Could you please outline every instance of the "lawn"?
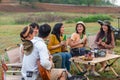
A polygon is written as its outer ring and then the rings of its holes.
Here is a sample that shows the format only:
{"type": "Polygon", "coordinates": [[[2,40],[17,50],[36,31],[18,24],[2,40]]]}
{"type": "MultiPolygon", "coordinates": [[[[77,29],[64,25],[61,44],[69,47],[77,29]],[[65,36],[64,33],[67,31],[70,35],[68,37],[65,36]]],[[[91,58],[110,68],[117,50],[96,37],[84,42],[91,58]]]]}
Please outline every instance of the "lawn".
{"type": "MultiPolygon", "coordinates": [[[[4,49],[10,46],[15,45],[21,43],[21,41],[19,35],[19,34],[23,27],[26,27],[24,26],[28,25],[28,23],[26,24],[17,24],[15,23],[13,18],[16,17],[16,16],[13,16],[15,15],[10,13],[8,16],[8,14],[0,13],[0,18],[1,16],[0,21],[1,21],[0,24],[0,54],[4,54],[4,49]],[[7,15],[8,17],[8,18],[6,17],[7,15]],[[5,23],[6,20],[6,25],[5,23]]],[[[86,34],[95,34],[99,31],[100,25],[96,22],[94,23],[86,23],[86,34]]],[[[91,77],[90,75],[90,80],[118,80],[120,79],[116,79],[112,72],[111,71],[109,72],[103,73],[105,72],[100,73],[102,76],[98,78],[94,77],[91,77]]],[[[67,23],[63,22],[64,23],[65,31],[65,35],[66,33],[68,37],[69,36],[75,31],[75,24],[77,23],[67,23]]],[[[120,74],[120,60],[119,58],[118,62],[115,63],[113,67],[114,67],[118,74],[120,74]]],[[[118,39],[116,45],[116,46],[114,50],[117,53],[115,54],[120,54],[120,42],[118,39]]],[[[24,16],[28,13],[23,14],[24,13],[20,14],[17,14],[17,16],[24,16]]],[[[53,25],[57,22],[49,22],[49,23],[53,28],[53,25]]],[[[115,20],[111,23],[116,26],[117,26],[116,20],[115,20]]],[[[73,13],[68,16],[72,16],[75,14],[73,13]]],[[[63,13],[59,13],[59,15],[63,15],[63,13]]],[[[78,14],[74,13],[78,16],[81,14],[78,14]]],[[[38,23],[41,24],[43,23],[38,23]]],[[[37,12],[36,14],[38,14],[37,12]]],[[[67,15],[66,13],[65,15],[67,15]]]]}

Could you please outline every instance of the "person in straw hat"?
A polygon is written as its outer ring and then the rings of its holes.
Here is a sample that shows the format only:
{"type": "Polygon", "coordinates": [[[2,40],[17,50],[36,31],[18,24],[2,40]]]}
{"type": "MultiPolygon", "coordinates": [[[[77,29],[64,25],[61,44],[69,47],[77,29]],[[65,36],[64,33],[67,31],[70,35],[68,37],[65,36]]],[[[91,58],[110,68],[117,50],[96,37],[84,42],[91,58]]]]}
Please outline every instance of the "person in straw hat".
{"type": "MultiPolygon", "coordinates": [[[[71,51],[70,52],[73,57],[76,56],[81,56],[86,54],[87,41],[86,30],[86,26],[84,22],[82,21],[78,21],[80,22],[77,22],[75,29],[76,33],[75,31],[71,36],[69,43],[70,47],[71,47],[71,51]]],[[[87,72],[87,75],[98,76],[100,76],[100,74],[98,74],[95,70],[94,66],[89,66],[91,67],[90,72],[87,72]]],[[[88,65],[84,65],[84,69],[85,71],[88,67],[88,65]]]]}
{"type": "Polygon", "coordinates": [[[77,56],[81,56],[85,54],[85,47],[87,44],[87,37],[85,33],[86,29],[85,25],[82,21],[78,21],[80,22],[77,22],[75,29],[76,32],[75,32],[71,35],[70,42],[69,44],[71,48],[71,52],[70,52],[72,56],[72,57],[77,56]],[[77,52],[74,52],[74,50],[77,50],[77,52]]]}
{"type": "MultiPolygon", "coordinates": [[[[101,23],[101,27],[100,30],[97,34],[95,42],[96,43],[98,48],[101,49],[103,49],[108,50],[112,52],[111,49],[113,49],[115,46],[114,34],[112,30],[111,29],[111,25],[110,21],[106,20],[105,20],[101,23]]],[[[106,65],[106,63],[105,62],[101,62],[101,66],[103,67],[99,70],[99,72],[103,71],[103,70],[106,65]]],[[[105,70],[109,70],[107,67],[105,70]]]]}

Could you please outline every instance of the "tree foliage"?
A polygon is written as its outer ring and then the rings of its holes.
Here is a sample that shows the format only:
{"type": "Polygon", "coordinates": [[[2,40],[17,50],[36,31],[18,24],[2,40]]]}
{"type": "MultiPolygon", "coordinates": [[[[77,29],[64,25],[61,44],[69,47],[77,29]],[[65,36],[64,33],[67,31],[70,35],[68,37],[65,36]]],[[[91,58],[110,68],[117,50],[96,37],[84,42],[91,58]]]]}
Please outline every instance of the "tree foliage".
{"type": "Polygon", "coordinates": [[[37,0],[19,0],[19,3],[22,4],[22,2],[27,2],[31,4],[34,2],[39,1],[37,0]]]}
{"type": "Polygon", "coordinates": [[[90,6],[99,6],[110,5],[114,5],[112,4],[116,2],[116,0],[19,0],[20,4],[23,2],[33,3],[37,1],[47,3],[52,3],[65,4],[71,4],[80,5],[87,6],[85,5],[90,6]]]}
{"type": "Polygon", "coordinates": [[[99,5],[97,6],[108,5],[112,5],[112,3],[113,3],[117,0],[110,0],[112,1],[108,0],[39,0],[39,2],[42,2],[53,3],[66,4],[70,4],[83,5],[91,6],[92,5],[96,6],[99,5]]]}

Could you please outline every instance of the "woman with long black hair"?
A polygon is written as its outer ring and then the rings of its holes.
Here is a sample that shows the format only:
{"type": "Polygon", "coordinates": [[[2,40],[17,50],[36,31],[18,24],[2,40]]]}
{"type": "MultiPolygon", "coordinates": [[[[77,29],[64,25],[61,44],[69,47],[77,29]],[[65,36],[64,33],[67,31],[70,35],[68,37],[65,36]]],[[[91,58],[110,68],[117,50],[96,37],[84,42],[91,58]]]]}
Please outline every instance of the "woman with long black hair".
{"type": "Polygon", "coordinates": [[[114,34],[110,27],[110,22],[106,20],[105,20],[102,25],[99,32],[98,32],[95,42],[97,45],[99,49],[113,49],[115,47],[114,34]]]}
{"type": "MultiPolygon", "coordinates": [[[[107,20],[103,21],[103,22],[101,26],[100,30],[97,35],[95,42],[97,45],[99,50],[100,49],[105,49],[110,50],[114,48],[115,47],[114,34],[112,30],[111,31],[110,22],[107,20]]],[[[106,64],[105,62],[101,62],[102,68],[98,71],[101,72],[103,70],[106,64]]],[[[106,68],[106,70],[107,70],[107,69],[106,68]]]]}
{"type": "Polygon", "coordinates": [[[62,68],[66,68],[69,72],[70,70],[70,63],[69,59],[71,58],[71,54],[67,52],[63,52],[62,50],[65,45],[66,47],[66,41],[63,40],[63,38],[64,28],[63,23],[56,23],[53,28],[51,35],[49,39],[48,46],[48,48],[50,52],[53,56],[53,61],[56,65],[56,62],[59,62],[55,60],[58,58],[54,56],[56,55],[60,55],[62,58],[62,68]]]}

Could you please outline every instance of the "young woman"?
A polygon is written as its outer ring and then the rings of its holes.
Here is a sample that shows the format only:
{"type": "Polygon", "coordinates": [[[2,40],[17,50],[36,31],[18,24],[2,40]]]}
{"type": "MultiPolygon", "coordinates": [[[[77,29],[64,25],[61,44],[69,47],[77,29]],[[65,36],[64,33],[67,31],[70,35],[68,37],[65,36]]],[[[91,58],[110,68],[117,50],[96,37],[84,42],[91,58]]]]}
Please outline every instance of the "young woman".
{"type": "Polygon", "coordinates": [[[98,46],[99,49],[113,49],[115,46],[114,35],[110,27],[110,22],[106,20],[105,20],[102,25],[99,32],[98,32],[95,42],[98,46]]]}
{"type": "Polygon", "coordinates": [[[22,65],[21,74],[22,72],[22,77],[26,80],[40,80],[42,79],[38,79],[39,74],[38,69],[37,61],[40,60],[40,65],[47,70],[51,70],[51,74],[50,72],[51,75],[50,80],[58,80],[56,79],[60,78],[60,80],[66,80],[65,74],[63,74],[61,73],[65,70],[61,69],[51,69],[53,64],[52,61],[52,57],[50,57],[50,55],[46,45],[44,41],[45,40],[46,40],[51,30],[51,28],[48,24],[44,24],[40,26],[39,31],[38,37],[34,38],[33,29],[30,27],[29,26],[24,28],[22,32],[21,31],[20,36],[23,42],[26,42],[27,40],[27,44],[23,44],[24,48],[24,55],[22,65]],[[55,73],[56,72],[58,73],[55,73]]]}
{"type": "MultiPolygon", "coordinates": [[[[33,34],[33,38],[34,38],[38,35],[39,25],[36,23],[32,23],[28,26],[32,29],[33,29],[33,33],[31,34],[33,34]]],[[[20,48],[21,53],[20,58],[21,63],[23,59],[23,45],[21,43],[20,48]]]]}
{"type": "Polygon", "coordinates": [[[71,48],[71,52],[70,52],[72,55],[72,57],[77,56],[81,56],[85,54],[85,47],[87,44],[87,37],[85,33],[86,27],[85,29],[85,24],[81,21],[76,24],[76,29],[75,27],[76,32],[71,35],[71,38],[69,44],[71,48]]]}
{"type": "MultiPolygon", "coordinates": [[[[71,48],[71,52],[70,52],[74,58],[75,55],[76,56],[81,56],[85,54],[86,54],[87,38],[87,37],[85,33],[86,29],[85,24],[81,21],[79,21],[76,25],[76,29],[75,27],[76,32],[72,34],[69,44],[71,48]]],[[[89,75],[96,76],[100,76],[95,70],[94,66],[90,66],[91,68],[90,75],[88,72],[89,75]]],[[[85,69],[89,68],[88,67],[88,65],[84,65],[85,69]]]]}
{"type": "MultiPolygon", "coordinates": [[[[105,20],[102,24],[100,30],[97,35],[95,42],[97,45],[99,49],[105,49],[110,50],[114,48],[115,46],[114,35],[110,27],[110,22],[107,20],[105,20]]],[[[106,64],[107,63],[103,62],[101,63],[102,67],[99,71],[100,72],[103,70],[106,64]]]]}
{"type": "MultiPolygon", "coordinates": [[[[65,45],[66,47],[66,41],[63,40],[63,38],[64,28],[63,23],[56,23],[58,24],[54,24],[56,25],[54,26],[50,37],[49,38],[48,48],[50,52],[53,56],[53,58],[56,59],[58,58],[54,56],[56,55],[60,55],[62,58],[62,68],[66,68],[69,72],[70,70],[70,63],[69,59],[71,58],[71,54],[67,52],[63,52],[62,49],[65,45]]],[[[55,64],[56,62],[54,62],[54,60],[53,61],[55,64]]]]}

